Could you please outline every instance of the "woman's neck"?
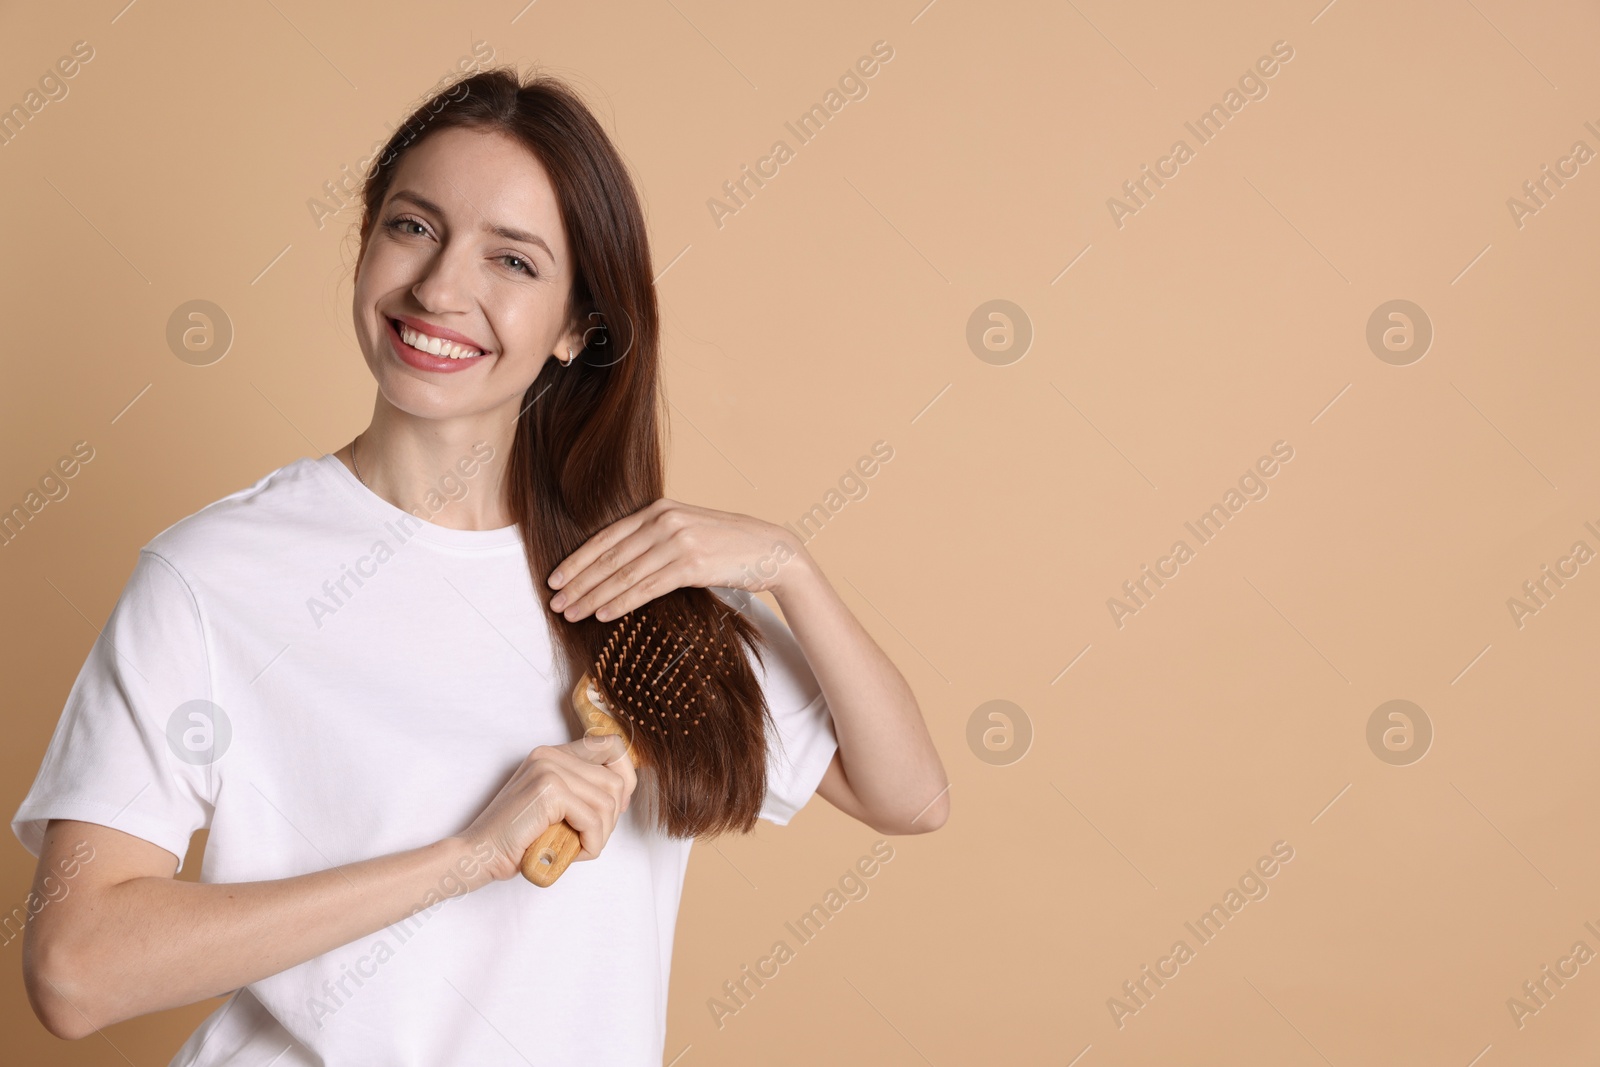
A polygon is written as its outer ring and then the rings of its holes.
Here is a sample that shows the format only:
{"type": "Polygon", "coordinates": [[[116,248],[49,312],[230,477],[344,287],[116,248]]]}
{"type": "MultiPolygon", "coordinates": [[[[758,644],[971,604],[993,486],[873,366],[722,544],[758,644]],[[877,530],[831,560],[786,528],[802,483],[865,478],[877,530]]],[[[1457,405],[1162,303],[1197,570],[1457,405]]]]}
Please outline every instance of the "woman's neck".
{"type": "Polygon", "coordinates": [[[505,476],[512,434],[480,420],[432,420],[385,416],[381,397],[371,425],[335,455],[376,495],[396,506],[440,526],[465,530],[492,530],[512,525],[516,521],[505,508],[505,476]]]}

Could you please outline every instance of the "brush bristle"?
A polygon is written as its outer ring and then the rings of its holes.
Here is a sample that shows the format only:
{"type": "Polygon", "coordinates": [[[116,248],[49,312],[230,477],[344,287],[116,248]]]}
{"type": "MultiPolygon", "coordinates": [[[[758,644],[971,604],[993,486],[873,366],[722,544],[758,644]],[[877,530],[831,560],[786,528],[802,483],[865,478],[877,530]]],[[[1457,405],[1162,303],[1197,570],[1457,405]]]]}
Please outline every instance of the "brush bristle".
{"type": "Polygon", "coordinates": [[[702,723],[707,682],[702,664],[708,648],[714,653],[710,661],[713,665],[722,659],[720,643],[709,640],[703,627],[696,626],[688,639],[676,627],[663,627],[659,621],[630,611],[616,621],[592,669],[595,683],[612,715],[620,714],[628,725],[669,736],[676,726],[684,736],[702,723]]]}

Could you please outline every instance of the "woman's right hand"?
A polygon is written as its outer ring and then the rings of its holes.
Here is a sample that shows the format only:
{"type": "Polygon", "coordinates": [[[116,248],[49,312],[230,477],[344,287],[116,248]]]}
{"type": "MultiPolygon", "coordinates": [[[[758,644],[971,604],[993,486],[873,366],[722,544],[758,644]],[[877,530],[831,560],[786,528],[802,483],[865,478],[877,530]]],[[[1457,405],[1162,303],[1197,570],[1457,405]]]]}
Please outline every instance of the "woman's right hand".
{"type": "Polygon", "coordinates": [[[551,824],[564,820],[579,834],[581,848],[575,862],[598,857],[622,813],[626,811],[638,779],[623,738],[617,735],[586,735],[568,743],[535,747],[480,815],[459,835],[477,857],[493,853],[482,865],[497,882],[517,875],[525,852],[551,824]]]}
{"type": "Polygon", "coordinates": [[[283,878],[213,883],[175,879],[179,855],[143,838],[92,822],[50,819],[40,848],[31,915],[24,927],[23,976],[30,1002],[49,1032],[75,1040],[119,1021],[225,994],[362,938],[449,896],[517,875],[526,849],[554,821],[565,818],[579,833],[583,860],[597,857],[629,802],[637,779],[621,737],[592,735],[566,744],[536,747],[467,831],[423,846],[283,878]],[[274,931],[269,952],[262,949],[261,930],[274,931]]]}

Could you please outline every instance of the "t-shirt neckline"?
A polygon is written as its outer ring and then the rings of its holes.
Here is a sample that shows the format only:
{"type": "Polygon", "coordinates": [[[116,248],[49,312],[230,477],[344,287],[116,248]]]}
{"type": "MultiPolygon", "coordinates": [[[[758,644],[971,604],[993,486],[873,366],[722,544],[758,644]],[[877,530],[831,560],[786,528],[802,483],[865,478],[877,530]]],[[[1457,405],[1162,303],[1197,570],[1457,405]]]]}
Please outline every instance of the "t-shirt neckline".
{"type": "Polygon", "coordinates": [[[357,478],[335,454],[323,455],[316,461],[344,490],[356,504],[366,511],[425,541],[454,548],[488,549],[522,545],[521,528],[515,524],[490,530],[469,530],[446,527],[428,521],[393,504],[374,492],[357,478]]]}

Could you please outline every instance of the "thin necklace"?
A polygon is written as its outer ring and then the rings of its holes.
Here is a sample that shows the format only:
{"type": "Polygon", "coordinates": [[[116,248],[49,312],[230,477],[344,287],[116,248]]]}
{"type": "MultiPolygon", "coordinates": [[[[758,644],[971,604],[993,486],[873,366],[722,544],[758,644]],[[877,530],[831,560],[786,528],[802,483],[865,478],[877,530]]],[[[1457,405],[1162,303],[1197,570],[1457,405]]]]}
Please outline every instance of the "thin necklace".
{"type": "Polygon", "coordinates": [[[356,439],[353,439],[351,445],[351,455],[352,465],[357,476],[363,485],[370,489],[360,472],[358,463],[356,461],[356,439]]]}

